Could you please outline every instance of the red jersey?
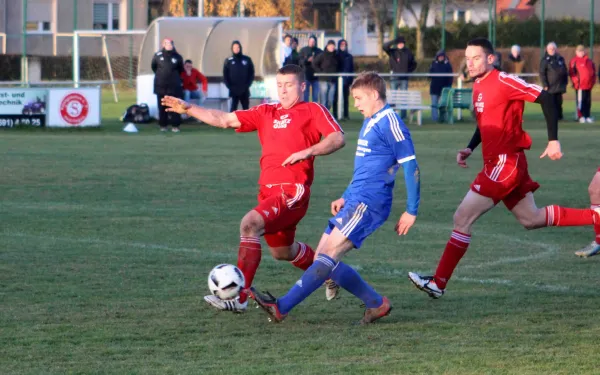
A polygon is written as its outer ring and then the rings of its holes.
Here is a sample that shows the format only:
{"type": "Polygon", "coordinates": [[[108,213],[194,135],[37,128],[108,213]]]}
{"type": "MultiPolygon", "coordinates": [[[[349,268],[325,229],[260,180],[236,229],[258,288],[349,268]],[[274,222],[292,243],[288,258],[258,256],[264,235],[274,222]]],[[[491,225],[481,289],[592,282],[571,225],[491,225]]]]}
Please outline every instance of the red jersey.
{"type": "Polygon", "coordinates": [[[532,142],[530,136],[522,128],[524,105],[524,101],[534,102],[542,92],[542,88],[538,85],[530,84],[515,76],[494,70],[485,77],[477,79],[473,86],[473,103],[481,136],[482,150],[484,161],[495,158],[501,154],[514,153],[531,148],[532,142]]]}
{"type": "Polygon", "coordinates": [[[183,85],[183,89],[191,91],[197,91],[198,87],[197,83],[200,82],[202,83],[202,91],[207,92],[208,83],[207,78],[195,68],[192,68],[190,76],[185,70],[181,73],[181,77],[183,85]]]}
{"type": "Polygon", "coordinates": [[[306,149],[320,142],[321,138],[335,132],[343,131],[325,107],[317,103],[301,102],[288,109],[284,109],[280,104],[263,104],[247,110],[234,111],[241,125],[236,132],[245,132],[258,131],[259,140],[262,146],[262,153],[260,161],[261,172],[258,184],[264,185],[283,183],[298,183],[311,186],[314,176],[314,157],[283,167],[282,163],[293,153],[306,149]]]}

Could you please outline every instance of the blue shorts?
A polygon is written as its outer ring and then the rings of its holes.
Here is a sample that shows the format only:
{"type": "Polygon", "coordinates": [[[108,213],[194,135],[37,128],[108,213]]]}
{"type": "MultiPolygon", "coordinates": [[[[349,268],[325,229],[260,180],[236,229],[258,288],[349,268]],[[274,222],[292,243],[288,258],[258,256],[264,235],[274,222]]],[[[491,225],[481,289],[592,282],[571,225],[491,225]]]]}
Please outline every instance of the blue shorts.
{"type": "Polygon", "coordinates": [[[335,226],[353,243],[355,248],[360,248],[364,240],[375,231],[386,221],[389,216],[389,212],[382,212],[369,209],[367,204],[357,201],[349,200],[336,216],[330,219],[327,227],[324,233],[329,235],[335,226]]]}

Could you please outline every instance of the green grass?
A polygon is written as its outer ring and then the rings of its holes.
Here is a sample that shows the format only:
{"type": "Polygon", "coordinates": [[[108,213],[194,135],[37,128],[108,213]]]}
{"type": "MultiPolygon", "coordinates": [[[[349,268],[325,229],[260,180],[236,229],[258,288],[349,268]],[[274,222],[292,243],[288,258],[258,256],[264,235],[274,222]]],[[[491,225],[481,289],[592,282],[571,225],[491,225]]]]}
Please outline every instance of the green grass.
{"type": "MultiPolygon", "coordinates": [[[[105,126],[97,130],[7,130],[0,132],[0,147],[3,151],[0,208],[0,374],[116,373],[121,374],[349,374],[570,374],[597,373],[600,297],[598,275],[600,257],[581,261],[572,252],[593,239],[592,228],[555,228],[526,232],[501,205],[475,225],[472,244],[442,300],[432,300],[414,288],[406,278],[406,271],[433,271],[451,230],[452,215],[482,163],[478,151],[465,171],[455,165],[455,152],[469,141],[475,124],[410,126],[422,171],[422,212],[407,238],[397,238],[392,229],[404,206],[404,190],[400,177],[391,220],[346,259],[396,307],[390,316],[377,324],[361,328],[351,324],[362,316],[360,302],[344,291],[338,300],[326,302],[322,288],[296,309],[282,325],[269,324],[263,312],[253,309],[241,316],[214,312],[203,303],[207,274],[215,264],[236,260],[239,220],[255,203],[259,150],[255,134],[242,135],[197,125],[184,125],[182,134],[159,134],[155,124],[141,126],[138,134],[124,134],[117,119],[127,103],[103,103],[105,126]]],[[[561,161],[540,160],[546,132],[538,110],[530,107],[525,125],[534,139],[533,149],[528,153],[532,177],[543,185],[536,195],[539,206],[554,203],[582,207],[588,205],[587,186],[598,165],[598,125],[562,124],[560,134],[565,155],[561,161]]],[[[298,229],[298,238],[315,245],[329,216],[329,202],[341,194],[350,178],[359,120],[344,123],[349,145],[335,155],[319,158],[310,210],[298,229]]],[[[266,250],[255,282],[259,287],[282,295],[301,274],[287,263],[273,261],[266,250]]]]}

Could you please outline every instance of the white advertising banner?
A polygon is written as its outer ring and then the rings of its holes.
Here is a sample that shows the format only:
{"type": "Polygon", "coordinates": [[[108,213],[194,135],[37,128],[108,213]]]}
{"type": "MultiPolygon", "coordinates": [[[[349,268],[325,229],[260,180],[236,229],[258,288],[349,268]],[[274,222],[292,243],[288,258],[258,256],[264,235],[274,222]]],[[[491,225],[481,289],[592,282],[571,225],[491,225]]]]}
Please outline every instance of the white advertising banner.
{"type": "Polygon", "coordinates": [[[101,97],[100,86],[93,88],[51,88],[49,91],[47,127],[83,127],[100,126],[101,120],[101,97]]]}

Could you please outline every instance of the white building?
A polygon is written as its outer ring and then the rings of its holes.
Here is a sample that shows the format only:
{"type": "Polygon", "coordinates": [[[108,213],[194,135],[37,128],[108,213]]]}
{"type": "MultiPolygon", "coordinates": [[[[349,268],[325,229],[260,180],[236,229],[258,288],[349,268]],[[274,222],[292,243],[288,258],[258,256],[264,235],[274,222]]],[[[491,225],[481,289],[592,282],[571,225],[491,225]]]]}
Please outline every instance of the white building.
{"type": "MultiPolygon", "coordinates": [[[[374,56],[378,55],[378,46],[377,33],[375,29],[375,23],[369,15],[369,11],[356,5],[347,10],[345,26],[346,30],[346,38],[349,44],[351,54],[358,56],[374,56]]],[[[447,5],[446,10],[446,22],[452,22],[462,21],[476,24],[484,22],[488,22],[489,17],[487,1],[483,3],[474,3],[467,7],[462,7],[454,5],[447,5]]],[[[427,21],[427,27],[431,27],[442,22],[442,9],[440,5],[431,7],[427,21]]],[[[399,27],[407,27],[412,28],[416,27],[416,20],[412,13],[405,9],[399,21],[399,27]]],[[[421,7],[419,2],[412,5],[416,17],[420,17],[421,7]]],[[[384,41],[388,41],[390,37],[387,33],[384,37],[384,41]]],[[[389,17],[392,18],[393,9],[389,9],[389,17]]]]}

